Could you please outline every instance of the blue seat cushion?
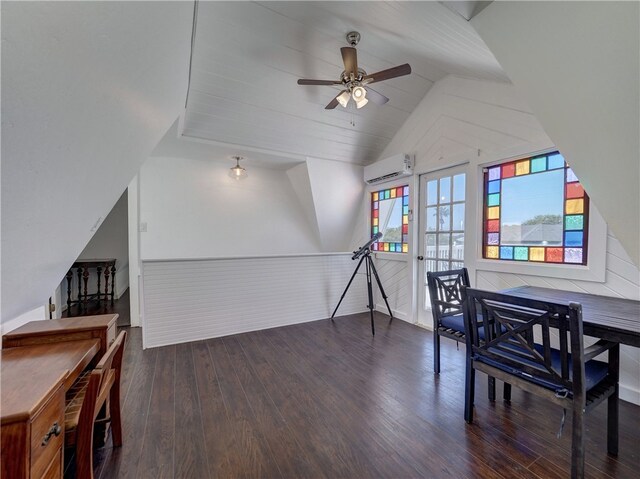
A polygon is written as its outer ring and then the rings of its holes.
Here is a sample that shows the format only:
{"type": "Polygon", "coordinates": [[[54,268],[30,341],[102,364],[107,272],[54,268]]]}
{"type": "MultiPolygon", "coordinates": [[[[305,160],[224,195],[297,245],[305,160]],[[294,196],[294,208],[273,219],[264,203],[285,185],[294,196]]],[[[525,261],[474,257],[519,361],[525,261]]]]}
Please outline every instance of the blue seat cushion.
{"type": "MultiPolygon", "coordinates": [[[[564,386],[544,377],[533,376],[513,366],[502,363],[498,360],[477,354],[475,354],[473,359],[495,367],[511,374],[517,375],[531,382],[552,390],[559,392],[564,391],[564,386]]],[[[594,387],[606,377],[608,373],[608,364],[603,361],[591,360],[585,363],[585,383],[587,391],[594,387]]],[[[499,350],[495,348],[488,348],[491,352],[528,365],[529,366],[547,372],[541,365],[532,360],[528,360],[499,350]]],[[[551,351],[551,362],[553,369],[559,372],[561,369],[561,358],[560,351],[552,348],[551,351]]],[[[571,356],[569,353],[569,376],[571,381],[573,373],[571,365],[571,356]]],[[[542,345],[535,344],[535,348],[540,354],[544,354],[542,345]]]]}
{"type": "MultiPolygon", "coordinates": [[[[453,314],[443,315],[440,321],[440,325],[446,328],[465,333],[464,317],[462,313],[453,314]]],[[[484,341],[485,335],[484,328],[479,328],[478,331],[480,340],[484,341]]],[[[478,322],[482,322],[482,315],[479,313],[477,316],[478,322]]]]}

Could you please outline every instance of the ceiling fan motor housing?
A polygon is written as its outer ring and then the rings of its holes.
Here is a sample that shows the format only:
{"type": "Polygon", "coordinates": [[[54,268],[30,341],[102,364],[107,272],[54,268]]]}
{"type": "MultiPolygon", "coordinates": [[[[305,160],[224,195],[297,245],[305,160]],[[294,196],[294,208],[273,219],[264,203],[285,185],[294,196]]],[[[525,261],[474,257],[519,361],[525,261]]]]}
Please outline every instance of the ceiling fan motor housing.
{"type": "Polygon", "coordinates": [[[350,46],[355,47],[359,42],[361,37],[359,33],[360,32],[353,31],[348,33],[347,32],[346,39],[350,46]]]}

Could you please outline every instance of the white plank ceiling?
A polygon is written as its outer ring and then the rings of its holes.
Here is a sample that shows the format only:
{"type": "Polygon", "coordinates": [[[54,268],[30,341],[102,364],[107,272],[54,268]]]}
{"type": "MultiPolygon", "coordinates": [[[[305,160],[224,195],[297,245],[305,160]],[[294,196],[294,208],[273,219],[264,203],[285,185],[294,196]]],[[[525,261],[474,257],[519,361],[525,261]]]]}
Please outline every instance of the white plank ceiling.
{"type": "Polygon", "coordinates": [[[367,164],[375,160],[434,83],[448,74],[498,81],[509,81],[497,61],[467,21],[438,2],[199,2],[190,87],[182,133],[184,138],[193,138],[261,149],[271,153],[283,153],[367,164]],[[361,109],[338,107],[334,110],[324,110],[325,105],[340,91],[339,87],[296,85],[297,78],[338,79],[343,68],[339,48],[346,45],[345,34],[353,30],[360,31],[362,38],[357,48],[359,66],[371,73],[405,63],[411,63],[413,74],[376,84],[373,88],[391,99],[385,106],[370,103],[361,109]]]}

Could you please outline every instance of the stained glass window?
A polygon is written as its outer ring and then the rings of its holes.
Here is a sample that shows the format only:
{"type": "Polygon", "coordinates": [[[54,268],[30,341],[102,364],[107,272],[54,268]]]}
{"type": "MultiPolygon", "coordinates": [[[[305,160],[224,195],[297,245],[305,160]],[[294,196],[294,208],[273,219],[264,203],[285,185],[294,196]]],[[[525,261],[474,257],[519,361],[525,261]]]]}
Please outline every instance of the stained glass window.
{"type": "Polygon", "coordinates": [[[485,169],[484,184],[483,258],[499,260],[587,265],[587,250],[589,199],[578,179],[558,151],[529,158],[513,161],[485,169]]]}
{"type": "Polygon", "coordinates": [[[371,237],[379,232],[383,232],[383,237],[377,242],[372,245],[372,250],[381,252],[402,253],[408,253],[409,203],[409,187],[406,185],[372,192],[371,197],[371,237]]]}

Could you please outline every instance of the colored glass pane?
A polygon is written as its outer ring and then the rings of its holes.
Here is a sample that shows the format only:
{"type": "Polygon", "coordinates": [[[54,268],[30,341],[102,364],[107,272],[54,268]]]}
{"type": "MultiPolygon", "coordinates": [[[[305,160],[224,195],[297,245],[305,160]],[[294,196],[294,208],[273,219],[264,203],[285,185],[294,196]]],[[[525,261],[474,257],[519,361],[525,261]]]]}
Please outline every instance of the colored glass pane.
{"type": "Polygon", "coordinates": [[[404,196],[408,196],[409,194],[409,187],[407,186],[406,185],[403,189],[403,194],[404,196]]]}
{"type": "Polygon", "coordinates": [[[547,248],[546,255],[546,261],[549,262],[559,263],[563,262],[563,248],[547,248]]]}
{"type": "Polygon", "coordinates": [[[487,238],[487,244],[490,245],[498,245],[499,243],[499,233],[488,233],[487,238]]]}
{"type": "Polygon", "coordinates": [[[403,215],[403,220],[402,218],[403,224],[407,224],[408,226],[408,215],[403,215]]]}
{"type": "Polygon", "coordinates": [[[503,164],[501,173],[503,179],[506,178],[513,177],[515,174],[515,164],[513,163],[509,163],[504,165],[503,164]]]}
{"type": "Polygon", "coordinates": [[[567,199],[566,204],[565,213],[570,215],[571,214],[582,214],[584,211],[584,199],[567,199]]]}
{"type": "Polygon", "coordinates": [[[518,247],[514,247],[514,258],[515,260],[526,261],[528,260],[528,247],[524,247],[520,246],[518,247]]]}
{"type": "Polygon", "coordinates": [[[390,243],[389,246],[389,250],[390,252],[394,252],[396,251],[395,244],[396,243],[390,243]]]}
{"type": "Polygon", "coordinates": [[[509,259],[509,260],[513,259],[513,247],[509,246],[502,246],[504,247],[500,247],[500,259],[509,259]]]}
{"type": "Polygon", "coordinates": [[[529,248],[529,260],[532,261],[544,262],[545,260],[545,248],[543,247],[533,247],[529,248]]]}
{"type": "Polygon", "coordinates": [[[384,251],[388,252],[389,250],[389,243],[383,243],[384,251]]]}
{"type": "Polygon", "coordinates": [[[378,226],[373,226],[373,233],[374,235],[378,233],[378,226]]]}
{"type": "Polygon", "coordinates": [[[380,210],[376,209],[374,210],[373,211],[373,217],[375,218],[379,218],[379,211],[380,210]]]}
{"type": "Polygon", "coordinates": [[[492,206],[498,206],[500,203],[500,194],[489,194],[487,200],[487,206],[491,207],[492,206]]]}
{"type": "Polygon", "coordinates": [[[487,219],[491,220],[495,219],[499,219],[500,215],[500,208],[498,207],[489,207],[487,210],[487,219]]]}
{"type": "Polygon", "coordinates": [[[569,198],[582,198],[584,195],[584,190],[581,184],[576,182],[577,183],[568,183],[566,186],[566,197],[569,198]]]}
{"type": "Polygon", "coordinates": [[[564,245],[568,247],[574,247],[583,246],[583,231],[566,231],[565,236],[564,245]]]}
{"type": "Polygon", "coordinates": [[[396,252],[401,252],[402,246],[402,244],[401,243],[397,243],[395,244],[396,250],[396,252]]]}
{"type": "Polygon", "coordinates": [[[498,179],[498,181],[492,181],[488,182],[488,193],[490,194],[499,193],[500,191],[500,187],[501,183],[498,179]]]}
{"type": "Polygon", "coordinates": [[[378,251],[378,243],[374,243],[372,246],[372,250],[376,251],[377,249],[378,251]]]}
{"type": "Polygon", "coordinates": [[[378,201],[374,201],[373,205],[373,209],[378,209],[379,207],[379,203],[378,201]]]}
{"type": "Polygon", "coordinates": [[[409,211],[408,205],[404,205],[403,208],[403,213],[401,214],[405,215],[408,215],[409,211]]]}
{"type": "Polygon", "coordinates": [[[403,224],[402,227],[402,233],[404,234],[408,234],[408,224],[403,224]]]}
{"type": "Polygon", "coordinates": [[[569,182],[574,182],[579,180],[571,168],[567,168],[566,173],[566,181],[569,182]]]}
{"type": "Polygon", "coordinates": [[[408,196],[404,196],[403,199],[403,205],[408,205],[409,203],[409,198],[408,196]]]}
{"type": "Polygon", "coordinates": [[[408,243],[408,236],[407,234],[403,234],[402,237],[402,242],[404,243],[408,243]]]}
{"type": "Polygon", "coordinates": [[[488,173],[488,177],[489,181],[498,180],[501,178],[501,170],[500,166],[496,166],[496,167],[489,168],[488,173]]]}
{"type": "Polygon", "coordinates": [[[373,218],[372,221],[372,226],[378,226],[378,218],[373,218]]]}
{"type": "Polygon", "coordinates": [[[391,189],[390,191],[389,189],[390,198],[396,198],[396,189],[391,189]]]}
{"type": "Polygon", "coordinates": [[[550,170],[559,168],[563,168],[565,166],[565,162],[563,156],[558,153],[554,153],[556,154],[549,155],[548,158],[548,169],[550,170]]]}
{"type": "Polygon", "coordinates": [[[404,253],[408,253],[408,244],[406,244],[406,241],[402,246],[402,252],[404,253]]]}
{"type": "Polygon", "coordinates": [[[530,162],[531,161],[527,160],[526,161],[522,161],[518,162],[515,164],[516,170],[515,174],[517,176],[529,174],[530,170],[530,162]]]}
{"type": "Polygon", "coordinates": [[[546,170],[546,157],[536,157],[538,158],[533,158],[531,161],[531,173],[541,172],[546,170]]]}
{"type": "Polygon", "coordinates": [[[567,215],[565,218],[565,230],[582,230],[584,226],[584,215],[567,215]]]}
{"type": "Polygon", "coordinates": [[[390,197],[390,190],[385,190],[384,195],[385,195],[385,199],[389,199],[390,197]]]}
{"type": "Polygon", "coordinates": [[[499,257],[499,248],[496,246],[487,246],[486,249],[486,256],[487,258],[496,259],[499,257]]]}
{"type": "Polygon", "coordinates": [[[488,221],[487,222],[487,229],[486,227],[487,232],[499,232],[500,230],[500,225],[499,220],[490,220],[488,221]]]}
{"type": "Polygon", "coordinates": [[[583,261],[583,248],[565,248],[565,252],[564,261],[567,263],[574,263],[581,264],[583,261]]]}
{"type": "Polygon", "coordinates": [[[374,192],[373,195],[373,201],[378,201],[379,197],[378,199],[378,192],[374,192]]]}

